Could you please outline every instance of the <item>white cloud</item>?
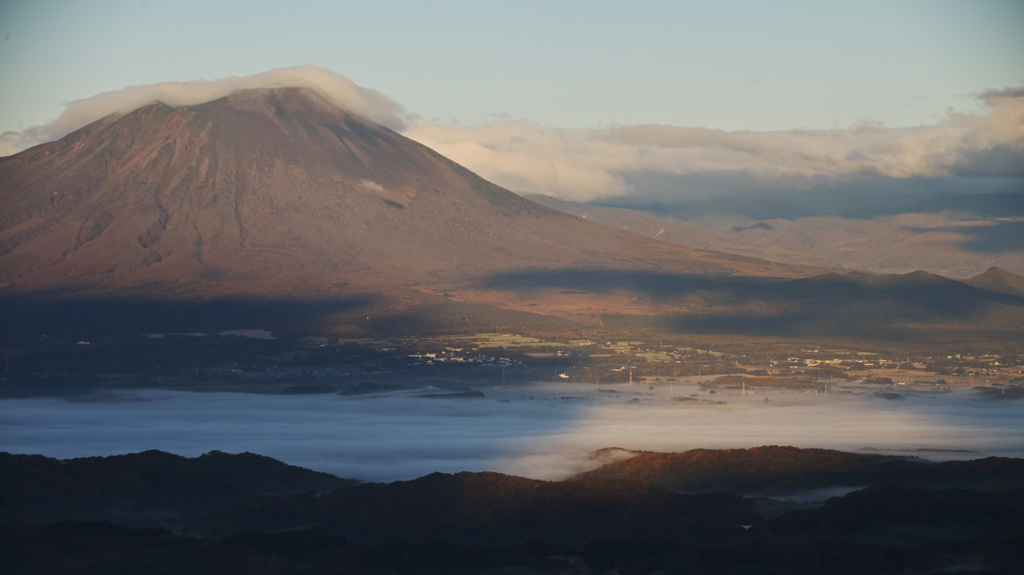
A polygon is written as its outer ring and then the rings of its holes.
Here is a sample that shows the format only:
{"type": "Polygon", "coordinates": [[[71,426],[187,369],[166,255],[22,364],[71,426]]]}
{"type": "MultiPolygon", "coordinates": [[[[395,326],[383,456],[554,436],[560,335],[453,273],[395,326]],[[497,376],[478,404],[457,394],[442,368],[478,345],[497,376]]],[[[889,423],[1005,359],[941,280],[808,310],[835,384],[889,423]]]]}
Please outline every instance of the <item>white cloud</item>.
{"type": "Polygon", "coordinates": [[[44,126],[35,126],[20,132],[6,132],[0,135],[0,156],[6,156],[38,144],[57,139],[88,124],[113,114],[123,114],[155,101],[160,101],[172,106],[185,106],[205,103],[225,96],[236,90],[277,87],[304,87],[314,89],[330,101],[350,112],[397,130],[405,126],[406,115],[403,106],[377,91],[358,86],[345,77],[318,66],[308,65],[282,68],[249,76],[236,76],[214,80],[202,80],[131,86],[71,102],[56,120],[44,126]]]}
{"type": "Polygon", "coordinates": [[[615,126],[603,129],[554,129],[526,122],[497,122],[474,128],[426,123],[410,127],[405,134],[496,183],[519,192],[536,192],[572,200],[588,200],[634,192],[622,175],[641,172],[677,175],[740,172],[756,179],[807,179],[813,176],[878,175],[891,178],[944,177],[972,171],[972,163],[991,150],[1008,151],[1024,165],[1024,99],[1004,92],[986,97],[984,114],[949,114],[944,124],[887,130],[880,122],[864,120],[844,129],[767,132],[735,131],[660,125],[615,126]]]}
{"type": "Polygon", "coordinates": [[[362,179],[359,183],[362,187],[369,189],[376,192],[383,192],[384,190],[383,186],[371,180],[366,179],[362,179]]]}

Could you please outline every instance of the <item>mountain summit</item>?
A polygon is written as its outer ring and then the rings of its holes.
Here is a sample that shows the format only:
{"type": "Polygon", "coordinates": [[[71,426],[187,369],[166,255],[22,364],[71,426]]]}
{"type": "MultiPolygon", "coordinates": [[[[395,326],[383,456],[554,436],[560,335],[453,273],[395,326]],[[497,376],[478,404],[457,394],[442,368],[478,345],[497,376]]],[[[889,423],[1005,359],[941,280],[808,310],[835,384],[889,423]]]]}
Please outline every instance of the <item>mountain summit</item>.
{"type": "Polygon", "coordinates": [[[412,140],[340,108],[309,88],[246,89],[198,106],[171,107],[158,101],[121,116],[108,116],[61,139],[0,159],[0,280],[9,284],[7,292],[75,291],[79,294],[212,297],[227,295],[324,295],[342,283],[390,285],[460,281],[496,271],[595,266],[680,273],[802,276],[814,270],[666,244],[596,224],[534,203],[488,182],[412,140]]]}

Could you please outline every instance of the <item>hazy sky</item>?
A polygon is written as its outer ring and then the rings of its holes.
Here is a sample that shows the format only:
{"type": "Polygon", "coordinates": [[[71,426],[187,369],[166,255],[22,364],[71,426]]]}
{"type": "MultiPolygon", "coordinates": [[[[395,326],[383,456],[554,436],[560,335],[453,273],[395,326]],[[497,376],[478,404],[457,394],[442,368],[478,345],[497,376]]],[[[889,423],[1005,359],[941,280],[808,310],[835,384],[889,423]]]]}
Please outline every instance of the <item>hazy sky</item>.
{"type": "Polygon", "coordinates": [[[979,107],[975,95],[984,89],[1024,85],[1024,3],[1017,0],[930,1],[788,2],[298,2],[150,0],[0,1],[0,133],[53,121],[67,102],[129,85],[253,74],[285,66],[314,63],[389,95],[425,121],[474,125],[503,118],[524,119],[550,127],[601,127],[613,124],[649,123],[754,130],[843,127],[868,117],[894,127],[938,123],[950,107],[968,113],[979,107]]]}

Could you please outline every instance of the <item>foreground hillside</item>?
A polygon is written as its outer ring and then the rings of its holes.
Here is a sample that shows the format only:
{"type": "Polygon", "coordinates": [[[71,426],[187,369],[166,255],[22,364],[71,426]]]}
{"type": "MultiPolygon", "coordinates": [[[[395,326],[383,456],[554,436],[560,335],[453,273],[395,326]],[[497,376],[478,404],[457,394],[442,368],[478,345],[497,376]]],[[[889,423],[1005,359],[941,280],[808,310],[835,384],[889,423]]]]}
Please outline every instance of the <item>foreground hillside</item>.
{"type": "Polygon", "coordinates": [[[121,522],[151,524],[148,513],[162,511],[175,515],[205,513],[222,509],[247,497],[258,495],[330,491],[356,482],[282,463],[270,458],[249,453],[235,455],[214,451],[192,459],[154,450],[146,452],[116,456],[58,460],[37,455],[17,455],[0,452],[0,522],[11,524],[48,522],[60,519],[118,517],[121,522]]]}
{"type": "Polygon", "coordinates": [[[1024,484],[1020,460],[994,458],[950,464],[928,464],[914,459],[765,446],[749,450],[699,450],[682,454],[644,454],[603,468],[660,457],[672,459],[675,472],[690,466],[704,482],[698,491],[741,488],[760,482],[788,486],[808,485],[808,477],[844,482],[853,468],[860,471],[861,490],[763,520],[766,501],[717,492],[681,494],[642,479],[610,477],[547,482],[490,473],[431,474],[416,480],[386,484],[355,484],[252,455],[208,454],[194,460],[157,452],[59,462],[38,456],[3,455],[0,464],[5,489],[0,505],[0,565],[6,573],[216,573],[235,572],[258,573],[568,574],[731,573],[1016,573],[1022,558],[1019,542],[1024,535],[1024,484]],[[896,485],[908,470],[931,484],[960,485],[959,489],[896,485]],[[175,515],[175,530],[129,527],[148,515],[152,525],[169,525],[168,515],[175,515]],[[86,507],[51,506],[70,492],[86,507]]]}
{"type": "Polygon", "coordinates": [[[768,446],[759,448],[720,450],[699,449],[680,453],[645,453],[583,473],[579,478],[600,478],[641,479],[681,492],[725,491],[730,493],[771,495],[840,487],[859,487],[892,483],[910,486],[951,488],[994,489],[1024,486],[1024,460],[992,457],[978,460],[934,463],[924,459],[777,446],[768,446]]]}

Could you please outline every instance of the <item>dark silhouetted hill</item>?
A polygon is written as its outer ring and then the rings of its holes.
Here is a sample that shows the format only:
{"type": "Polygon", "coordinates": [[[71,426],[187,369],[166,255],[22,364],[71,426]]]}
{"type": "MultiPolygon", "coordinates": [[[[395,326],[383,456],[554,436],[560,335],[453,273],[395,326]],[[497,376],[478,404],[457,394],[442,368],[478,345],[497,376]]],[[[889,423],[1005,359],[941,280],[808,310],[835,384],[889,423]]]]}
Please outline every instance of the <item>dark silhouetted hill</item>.
{"type": "Polygon", "coordinates": [[[685,456],[706,463],[692,478],[729,485],[728,477],[746,476],[747,481],[730,483],[749,487],[752,473],[773,485],[816,485],[798,481],[879,472],[889,475],[930,470],[930,481],[967,483],[990,490],[940,489],[884,484],[834,498],[814,510],[791,511],[765,523],[754,511],[754,501],[721,493],[684,495],[636,478],[595,478],[548,482],[491,473],[432,474],[412,481],[344,486],[345,481],[249,454],[235,456],[214,452],[192,460],[159,452],[61,461],[34,456],[4,455],[0,462],[4,515],[0,522],[0,570],[4,573],[178,573],[493,575],[591,575],[595,574],[648,575],[652,573],[807,574],[1017,573],[1024,556],[1024,488],[995,489],[1020,480],[1020,460],[989,459],[931,464],[915,459],[766,446],[749,450],[697,450],[680,454],[641,454],[620,464],[652,456],[685,456]],[[59,521],[42,525],[19,525],[8,509],[83,503],[90,505],[168,504],[209,511],[184,517],[177,530],[129,527],[124,515],[111,515],[111,521],[59,521]],[[343,485],[327,494],[294,493],[295,488],[329,488],[343,485]]]}
{"type": "Polygon", "coordinates": [[[1024,487],[1024,460],[994,457],[965,461],[932,462],[918,458],[854,453],[823,449],[809,449],[780,446],[765,446],[756,448],[716,450],[699,449],[678,453],[645,453],[580,474],[581,478],[606,478],[641,479],[676,490],[688,492],[720,491],[739,494],[781,494],[836,487],[864,487],[889,483],[897,483],[910,486],[951,488],[1000,489],[1024,487]]]}
{"type": "Polygon", "coordinates": [[[107,523],[64,522],[40,527],[0,527],[0,565],[6,574],[52,574],[162,573],[187,575],[231,573],[274,574],[289,573],[373,575],[587,575],[600,574],[647,575],[654,573],[757,575],[873,574],[974,573],[1009,575],[1020,573],[1022,526],[1002,527],[969,539],[935,540],[880,545],[832,537],[797,541],[783,541],[749,532],[744,536],[720,539],[712,544],[658,540],[626,539],[592,541],[578,547],[554,547],[538,542],[502,547],[469,545],[440,540],[418,541],[395,539],[371,545],[355,545],[341,537],[315,532],[240,533],[218,540],[187,537],[159,529],[127,529],[107,523]]]}
{"type": "Polygon", "coordinates": [[[357,482],[286,464],[270,458],[249,453],[235,455],[213,451],[195,458],[187,458],[156,450],[126,455],[59,460],[37,455],[17,455],[0,452],[0,523],[42,523],[77,517],[91,517],[109,513],[133,515],[161,511],[175,514],[202,513],[220,510],[247,497],[265,494],[280,494],[328,491],[357,482]]]}
{"type": "Polygon", "coordinates": [[[961,539],[1024,524],[1024,489],[985,491],[958,489],[928,489],[889,484],[872,487],[827,500],[823,507],[813,510],[789,512],[774,519],[763,527],[768,531],[789,536],[830,538],[840,536],[871,539],[878,542],[895,543],[897,539],[902,543],[931,539],[961,539]]]}
{"type": "Polygon", "coordinates": [[[245,530],[274,531],[298,527],[339,535],[353,541],[372,542],[391,538],[426,539],[439,538],[467,543],[507,545],[535,540],[558,545],[571,545],[602,538],[645,537],[684,539],[708,534],[718,528],[732,529],[762,522],[750,503],[737,496],[718,493],[682,495],[639,479],[594,479],[554,482],[541,481],[488,472],[451,474],[434,473],[414,480],[385,484],[369,483],[337,490],[324,496],[277,497],[246,500],[213,518],[211,526],[217,533],[245,530]]]}

